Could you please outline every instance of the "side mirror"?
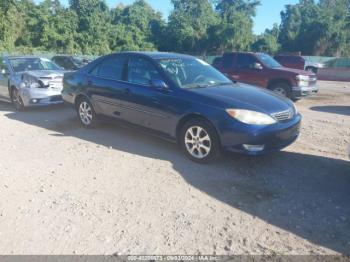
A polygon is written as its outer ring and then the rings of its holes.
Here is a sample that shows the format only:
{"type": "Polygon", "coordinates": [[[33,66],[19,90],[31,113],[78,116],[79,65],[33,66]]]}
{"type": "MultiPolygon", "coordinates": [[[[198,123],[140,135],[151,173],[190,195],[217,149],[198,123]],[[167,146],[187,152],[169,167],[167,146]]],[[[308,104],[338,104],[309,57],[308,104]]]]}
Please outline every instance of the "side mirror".
{"type": "Polygon", "coordinates": [[[156,80],[151,80],[151,86],[157,89],[162,90],[168,90],[169,88],[169,87],[163,80],[155,79],[156,80]]]}
{"type": "Polygon", "coordinates": [[[263,66],[259,63],[255,63],[254,65],[254,69],[261,70],[263,69],[263,66]]]}

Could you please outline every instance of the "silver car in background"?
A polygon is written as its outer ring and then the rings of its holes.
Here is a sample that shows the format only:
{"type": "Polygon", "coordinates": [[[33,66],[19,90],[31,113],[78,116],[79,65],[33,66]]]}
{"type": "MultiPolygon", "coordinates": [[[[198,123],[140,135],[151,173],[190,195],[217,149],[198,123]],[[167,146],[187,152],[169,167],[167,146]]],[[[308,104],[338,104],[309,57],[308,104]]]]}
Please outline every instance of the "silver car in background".
{"type": "Polygon", "coordinates": [[[25,57],[3,57],[0,61],[0,98],[10,99],[18,111],[26,107],[50,105],[63,103],[61,94],[63,87],[63,76],[65,71],[53,62],[45,58],[23,56],[25,57]]]}

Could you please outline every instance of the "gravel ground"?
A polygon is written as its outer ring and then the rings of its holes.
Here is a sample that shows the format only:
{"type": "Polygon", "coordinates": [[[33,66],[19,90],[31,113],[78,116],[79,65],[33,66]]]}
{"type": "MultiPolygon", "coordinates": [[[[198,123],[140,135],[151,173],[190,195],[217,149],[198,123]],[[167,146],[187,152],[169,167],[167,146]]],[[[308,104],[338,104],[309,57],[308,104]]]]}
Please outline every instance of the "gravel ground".
{"type": "Polygon", "coordinates": [[[281,152],[258,158],[229,155],[210,165],[198,165],[187,160],[175,145],[137,132],[114,125],[102,124],[98,129],[86,130],[80,127],[72,109],[61,106],[51,108],[35,109],[19,113],[13,112],[11,105],[0,101],[0,177],[0,254],[171,254],[175,255],[198,254],[350,254],[350,162],[346,152],[350,141],[350,84],[321,82],[321,90],[318,95],[298,102],[299,109],[304,117],[301,137],[295,144],[281,152]]]}

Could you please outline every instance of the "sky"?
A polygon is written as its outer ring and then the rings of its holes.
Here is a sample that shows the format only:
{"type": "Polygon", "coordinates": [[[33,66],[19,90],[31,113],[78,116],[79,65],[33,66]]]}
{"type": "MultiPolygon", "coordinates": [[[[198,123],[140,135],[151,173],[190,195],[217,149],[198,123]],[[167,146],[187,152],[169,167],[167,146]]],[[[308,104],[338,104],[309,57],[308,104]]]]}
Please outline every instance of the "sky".
{"type": "MultiPolygon", "coordinates": [[[[296,4],[300,0],[261,0],[262,4],[258,7],[257,11],[257,15],[254,20],[255,20],[254,27],[254,33],[259,34],[265,31],[266,28],[272,28],[274,23],[280,23],[280,12],[284,9],[285,5],[292,4],[296,4]]],[[[172,8],[170,0],[145,0],[156,10],[162,12],[165,17],[167,17],[171,11],[172,8]]],[[[120,3],[126,4],[131,4],[135,0],[106,0],[107,4],[111,7],[115,7],[120,3]]],[[[60,0],[66,6],[69,0],[60,0]]],[[[36,0],[37,3],[41,0],[36,0]]]]}

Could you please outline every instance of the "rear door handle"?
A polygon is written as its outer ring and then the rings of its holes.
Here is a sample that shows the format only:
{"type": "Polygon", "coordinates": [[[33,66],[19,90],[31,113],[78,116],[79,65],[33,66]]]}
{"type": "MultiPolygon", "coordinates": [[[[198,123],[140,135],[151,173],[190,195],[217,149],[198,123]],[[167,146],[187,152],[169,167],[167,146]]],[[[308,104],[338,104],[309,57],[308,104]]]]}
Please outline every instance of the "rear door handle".
{"type": "Polygon", "coordinates": [[[160,102],[157,98],[153,98],[152,100],[153,104],[159,105],[160,103],[160,102]]]}
{"type": "Polygon", "coordinates": [[[87,79],[87,84],[90,85],[94,84],[93,83],[92,79],[90,78],[87,79]]]}

